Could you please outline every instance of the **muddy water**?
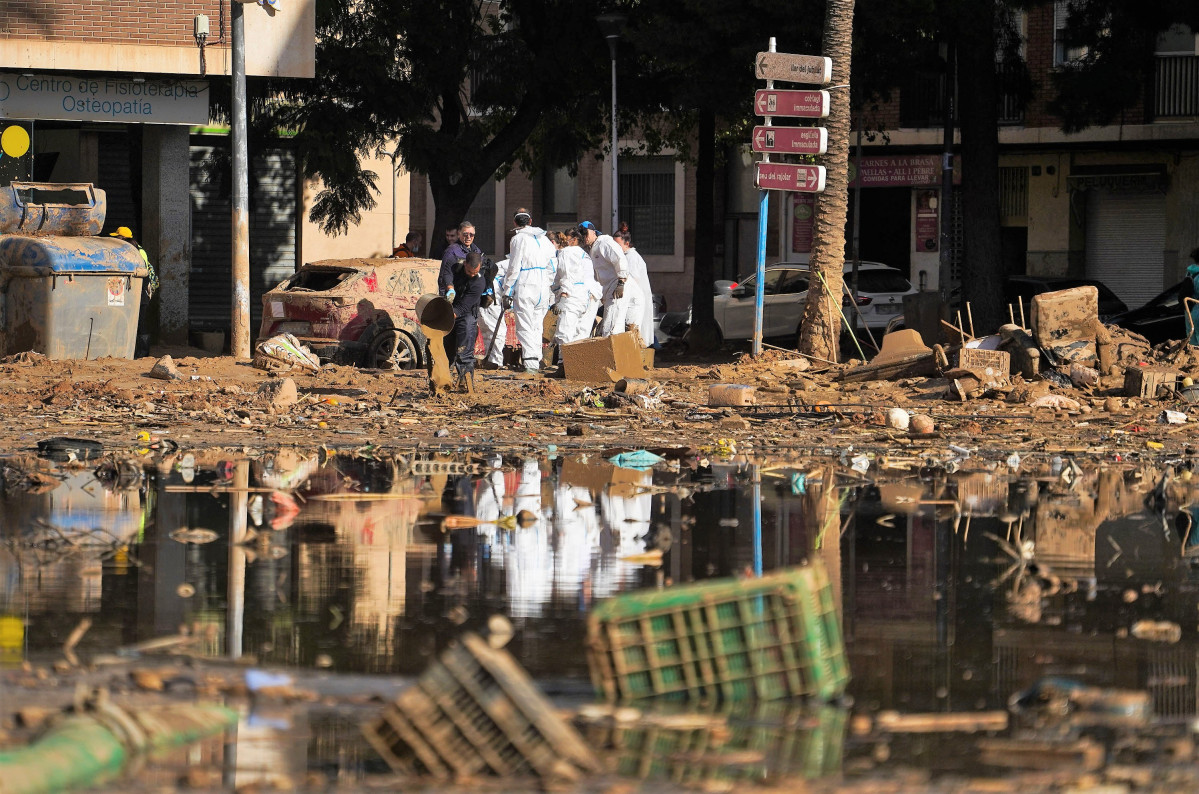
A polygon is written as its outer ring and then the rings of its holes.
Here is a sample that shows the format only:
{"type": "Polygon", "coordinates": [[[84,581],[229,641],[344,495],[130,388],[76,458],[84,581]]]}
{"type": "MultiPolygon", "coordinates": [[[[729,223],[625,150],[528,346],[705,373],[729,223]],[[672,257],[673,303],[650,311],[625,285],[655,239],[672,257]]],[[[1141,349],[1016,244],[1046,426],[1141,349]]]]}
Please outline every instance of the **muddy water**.
{"type": "MultiPolygon", "coordinates": [[[[828,464],[796,468],[727,464],[659,466],[649,472],[615,468],[598,456],[370,459],[291,452],[195,470],[63,470],[61,485],[38,493],[7,486],[0,502],[0,662],[58,660],[65,637],[86,616],[94,623],[75,651],[84,659],[190,627],[206,636],[204,652],[216,657],[243,657],[307,674],[381,675],[369,687],[415,674],[462,629],[480,629],[496,611],[510,617],[517,631],[509,650],[552,693],[584,700],[588,689],[583,639],[588,608],[616,592],[782,567],[819,556],[833,575],[851,668],[853,713],[1004,710],[1011,696],[1052,675],[1091,686],[1146,691],[1161,725],[1183,725],[1196,717],[1199,595],[1198,552],[1199,485],[1184,466],[1075,470],[1060,464],[1032,475],[1007,470],[951,474],[937,468],[874,479],[828,464]]],[[[803,774],[904,764],[944,773],[967,770],[976,756],[945,754],[942,741],[904,740],[902,759],[881,760],[851,741],[844,709],[813,722],[833,760],[803,774]]],[[[345,717],[313,711],[302,715],[309,767],[351,757],[368,767],[370,754],[344,727],[345,717]]]]}

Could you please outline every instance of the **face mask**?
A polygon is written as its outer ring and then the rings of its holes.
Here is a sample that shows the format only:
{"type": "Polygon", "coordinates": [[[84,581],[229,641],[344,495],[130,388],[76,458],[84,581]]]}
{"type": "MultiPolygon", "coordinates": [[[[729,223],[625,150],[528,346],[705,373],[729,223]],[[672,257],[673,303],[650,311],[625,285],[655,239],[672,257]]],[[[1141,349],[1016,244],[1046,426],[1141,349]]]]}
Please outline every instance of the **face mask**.
{"type": "Polygon", "coordinates": [[[414,244],[411,248],[412,252],[417,254],[420,250],[420,245],[418,244],[414,244]]]}

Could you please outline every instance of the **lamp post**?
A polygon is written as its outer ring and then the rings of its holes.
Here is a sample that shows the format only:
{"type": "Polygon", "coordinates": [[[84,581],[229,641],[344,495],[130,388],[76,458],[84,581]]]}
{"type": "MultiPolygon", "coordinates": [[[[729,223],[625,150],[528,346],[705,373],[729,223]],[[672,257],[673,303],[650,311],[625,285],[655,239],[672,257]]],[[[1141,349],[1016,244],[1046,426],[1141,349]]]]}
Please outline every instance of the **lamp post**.
{"type": "Polygon", "coordinates": [[[617,47],[628,17],[618,11],[597,15],[596,20],[609,46],[611,63],[611,87],[612,91],[611,112],[611,219],[610,230],[614,232],[618,225],[618,196],[617,91],[617,47]]]}

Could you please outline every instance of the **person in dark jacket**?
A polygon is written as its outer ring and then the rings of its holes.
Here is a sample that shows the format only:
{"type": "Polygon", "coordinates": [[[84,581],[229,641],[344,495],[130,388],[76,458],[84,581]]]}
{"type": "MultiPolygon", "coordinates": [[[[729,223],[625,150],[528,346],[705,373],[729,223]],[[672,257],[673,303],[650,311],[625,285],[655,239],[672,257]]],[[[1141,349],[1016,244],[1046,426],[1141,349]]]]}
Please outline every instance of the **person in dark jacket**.
{"type": "Polygon", "coordinates": [[[470,252],[462,261],[452,266],[450,287],[444,296],[452,302],[455,315],[455,321],[452,333],[447,337],[447,354],[457,371],[459,387],[472,392],[475,364],[475,348],[478,332],[477,319],[480,306],[489,287],[488,279],[483,271],[483,256],[477,252],[470,252]]]}
{"type": "Polygon", "coordinates": [[[438,279],[439,294],[445,296],[452,282],[452,269],[454,265],[465,260],[470,253],[478,253],[481,257],[483,252],[475,243],[475,227],[470,221],[463,221],[458,228],[457,241],[447,247],[442,257],[442,262],[438,279]]]}

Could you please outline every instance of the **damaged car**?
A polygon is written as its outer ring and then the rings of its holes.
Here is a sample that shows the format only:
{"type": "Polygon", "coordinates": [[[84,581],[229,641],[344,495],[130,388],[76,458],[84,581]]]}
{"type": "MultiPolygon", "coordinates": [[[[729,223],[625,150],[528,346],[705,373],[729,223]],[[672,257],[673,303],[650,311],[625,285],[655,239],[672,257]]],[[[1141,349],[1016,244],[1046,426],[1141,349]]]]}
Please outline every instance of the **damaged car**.
{"type": "Polygon", "coordinates": [[[294,275],[263,295],[263,312],[258,341],[288,332],[320,358],[321,362],[388,370],[424,367],[427,345],[414,309],[421,295],[436,292],[440,262],[432,259],[397,258],[321,260],[303,265],[294,275]]]}

